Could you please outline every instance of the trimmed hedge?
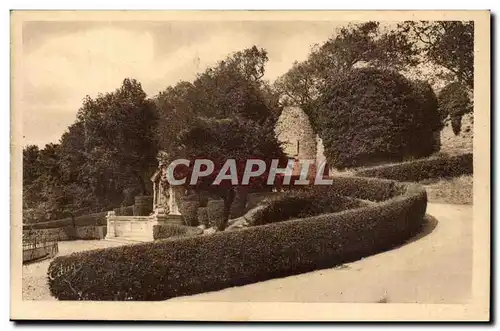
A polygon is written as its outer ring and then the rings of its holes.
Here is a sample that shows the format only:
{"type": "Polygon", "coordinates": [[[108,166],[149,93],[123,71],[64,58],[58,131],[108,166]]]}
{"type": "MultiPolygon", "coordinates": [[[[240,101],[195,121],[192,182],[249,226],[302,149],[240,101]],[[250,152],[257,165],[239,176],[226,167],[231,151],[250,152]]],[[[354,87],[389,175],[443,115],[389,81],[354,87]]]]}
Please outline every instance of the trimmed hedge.
{"type": "Polygon", "coordinates": [[[265,208],[258,210],[250,223],[253,225],[260,225],[288,220],[294,218],[301,218],[313,216],[326,213],[334,213],[349,209],[356,208],[361,206],[361,201],[339,195],[329,187],[321,186],[314,187],[299,191],[291,191],[278,195],[270,201],[265,208]]]}
{"type": "Polygon", "coordinates": [[[43,229],[31,230],[23,230],[23,241],[31,242],[34,241],[57,241],[80,240],[100,240],[105,238],[107,231],[107,226],[82,226],[80,227],[67,227],[43,229]]]}
{"type": "Polygon", "coordinates": [[[338,169],[378,164],[382,162],[399,162],[408,157],[421,157],[430,155],[434,150],[433,132],[439,128],[441,124],[435,95],[429,84],[411,81],[396,71],[367,67],[363,68],[355,68],[333,80],[322,89],[321,95],[315,102],[317,109],[316,120],[320,127],[318,131],[323,141],[324,151],[328,164],[338,169]]]}
{"type": "MultiPolygon", "coordinates": [[[[363,207],[340,212],[246,228],[237,231],[219,232],[209,236],[200,236],[81,252],[59,257],[52,261],[48,270],[49,287],[53,296],[61,300],[163,300],[177,296],[188,295],[256,282],[272,278],[281,277],[333,266],[354,260],[386,250],[401,244],[416,234],[422,226],[427,204],[426,190],[416,184],[399,184],[389,181],[347,177],[333,180],[337,188],[342,184],[343,190],[358,199],[357,193],[364,192],[363,187],[371,187],[380,181],[380,187],[397,187],[399,193],[389,200],[363,207]],[[355,188],[351,181],[355,182],[359,187],[355,188]]],[[[377,194],[371,199],[376,200],[381,196],[377,194]]]]}
{"type": "Polygon", "coordinates": [[[153,237],[155,240],[164,239],[175,237],[190,236],[198,235],[203,233],[203,230],[193,227],[175,224],[164,224],[160,225],[153,225],[153,237]]]}
{"type": "Polygon", "coordinates": [[[88,215],[79,216],[74,218],[74,225],[72,218],[68,218],[57,220],[45,222],[35,223],[27,225],[23,225],[23,229],[44,229],[59,228],[77,226],[75,227],[90,226],[96,226],[107,225],[106,216],[108,212],[101,212],[88,215]]]}
{"type": "Polygon", "coordinates": [[[453,177],[457,177],[463,175],[473,174],[473,153],[454,156],[423,159],[414,161],[376,167],[364,169],[356,172],[356,176],[385,178],[400,181],[418,182],[427,179],[431,179],[453,177]]]}

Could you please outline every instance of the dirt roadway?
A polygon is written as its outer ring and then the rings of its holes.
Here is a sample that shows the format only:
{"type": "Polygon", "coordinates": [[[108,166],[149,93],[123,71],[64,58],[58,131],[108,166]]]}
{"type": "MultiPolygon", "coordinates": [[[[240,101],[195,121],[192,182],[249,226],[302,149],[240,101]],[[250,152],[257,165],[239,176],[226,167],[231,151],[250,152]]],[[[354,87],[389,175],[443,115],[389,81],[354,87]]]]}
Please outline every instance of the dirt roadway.
{"type": "MultiPolygon", "coordinates": [[[[292,302],[342,302],[365,303],[383,301],[398,303],[462,303],[469,299],[471,288],[472,248],[472,206],[429,204],[427,212],[438,220],[430,219],[427,231],[402,247],[336,268],[324,270],[227,289],[221,291],[171,299],[171,301],[254,301],[267,302],[271,301],[292,302]]],[[[23,266],[23,300],[54,300],[48,290],[46,274],[50,260],[23,266]]],[[[120,245],[119,243],[104,241],[75,241],[59,243],[60,256],[82,250],[120,245]]]]}
{"type": "Polygon", "coordinates": [[[471,296],[472,276],[472,205],[447,205],[429,203],[427,213],[433,217],[429,218],[426,231],[410,242],[396,249],[363,259],[337,268],[321,270],[309,273],[278,279],[191,296],[175,298],[169,301],[213,301],[268,302],[272,301],[291,302],[339,302],[362,303],[384,302],[395,303],[466,303],[471,296]]]}

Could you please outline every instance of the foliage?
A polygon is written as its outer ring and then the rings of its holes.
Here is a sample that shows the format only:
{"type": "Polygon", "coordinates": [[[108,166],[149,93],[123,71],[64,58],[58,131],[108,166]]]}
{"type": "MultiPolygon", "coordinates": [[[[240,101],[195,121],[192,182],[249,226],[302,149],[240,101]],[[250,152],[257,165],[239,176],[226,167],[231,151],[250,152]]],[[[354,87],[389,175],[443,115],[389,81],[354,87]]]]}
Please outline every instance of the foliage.
{"type": "Polygon", "coordinates": [[[401,181],[405,181],[418,182],[427,179],[448,178],[471,174],[473,173],[473,154],[463,154],[457,156],[430,158],[396,164],[387,165],[364,169],[356,172],[357,176],[374,177],[383,178],[401,181]]]}
{"type": "Polygon", "coordinates": [[[66,226],[51,228],[23,230],[23,242],[37,241],[39,242],[48,241],[60,241],[83,240],[101,240],[105,238],[107,231],[107,227],[104,225],[85,225],[77,227],[66,226]]]}
{"type": "Polygon", "coordinates": [[[157,121],[156,107],[146,96],[140,84],[134,79],[125,79],[121,87],[113,92],[99,95],[94,99],[87,96],[78,112],[77,119],[62,136],[59,144],[48,144],[41,150],[33,146],[27,146],[23,151],[23,194],[24,209],[38,209],[44,217],[36,221],[55,219],[74,214],[75,210],[90,207],[93,211],[108,210],[122,203],[126,198],[128,192],[145,193],[146,189],[143,176],[146,172],[149,176],[150,168],[155,166],[157,146],[153,130],[157,121]]]}
{"type": "Polygon", "coordinates": [[[436,143],[434,135],[436,132],[440,132],[444,126],[444,122],[440,114],[438,106],[438,99],[433,89],[429,83],[425,81],[413,81],[412,84],[415,95],[417,106],[420,111],[416,112],[412,120],[414,127],[414,132],[419,132],[419,135],[414,135],[409,137],[409,150],[416,152],[412,154],[417,157],[421,156],[425,156],[438,151],[440,146],[436,143]]]}
{"type": "Polygon", "coordinates": [[[133,207],[133,216],[148,216],[153,210],[152,211],[153,205],[153,196],[136,196],[135,199],[135,203],[133,207]]]}
{"type": "Polygon", "coordinates": [[[42,229],[59,228],[68,226],[72,227],[91,226],[103,225],[107,225],[106,216],[108,212],[101,212],[92,214],[55,220],[44,222],[40,222],[23,226],[23,228],[42,229]]]}
{"type": "MultiPolygon", "coordinates": [[[[225,200],[225,217],[229,217],[229,211],[236,195],[235,186],[228,180],[223,180],[219,185],[212,185],[218,173],[228,159],[235,159],[240,183],[246,161],[251,158],[256,158],[265,161],[268,169],[273,159],[285,160],[284,154],[271,126],[257,124],[253,121],[239,117],[233,117],[228,119],[212,119],[200,118],[192,125],[191,129],[187,130],[178,136],[179,141],[178,145],[182,147],[173,158],[185,158],[192,161],[190,167],[184,170],[184,175],[189,178],[192,171],[195,159],[206,158],[214,161],[215,169],[212,175],[201,178],[193,185],[187,184],[198,192],[206,190],[216,193],[225,200]]],[[[261,185],[267,177],[263,174],[260,178],[252,180],[251,185],[256,186],[261,185]]],[[[221,225],[223,231],[226,219],[221,225]]]]}
{"type": "Polygon", "coordinates": [[[301,190],[291,191],[281,194],[270,200],[265,208],[259,210],[253,219],[252,225],[261,225],[270,223],[279,222],[294,218],[302,218],[319,215],[320,214],[340,212],[340,211],[355,208],[361,206],[361,202],[335,194],[335,190],[328,186],[318,186],[316,187],[311,187],[301,190]]]}
{"type": "Polygon", "coordinates": [[[397,33],[402,34],[406,34],[412,42],[414,48],[418,47],[419,53],[422,57],[423,61],[430,61],[443,67],[455,77],[453,78],[471,91],[473,90],[474,65],[474,21],[406,21],[398,25],[397,33]]]}
{"type": "MultiPolygon", "coordinates": [[[[182,82],[173,87],[169,87],[156,98],[160,116],[158,130],[161,146],[167,153],[168,159],[183,158],[193,161],[199,158],[207,158],[214,161],[216,169],[220,169],[227,159],[234,158],[240,167],[249,158],[255,157],[266,160],[285,157],[274,134],[273,129],[280,112],[274,92],[263,78],[268,57],[266,51],[254,46],[230,55],[226,58],[197,76],[193,83],[182,82]]],[[[229,215],[229,209],[236,195],[234,186],[225,182],[215,187],[210,185],[215,176],[198,181],[194,187],[198,194],[205,190],[209,190],[225,200],[225,214],[229,215]]],[[[186,176],[192,171],[192,163],[190,169],[183,169],[186,176]]]]}
{"type": "Polygon", "coordinates": [[[439,103],[439,109],[443,120],[451,120],[452,129],[456,136],[461,132],[461,122],[463,115],[473,112],[473,105],[466,88],[461,84],[457,82],[454,82],[447,85],[440,91],[438,99],[439,103]]]}
{"type": "Polygon", "coordinates": [[[334,35],[321,45],[315,45],[305,62],[296,62],[288,72],[276,80],[274,87],[281,96],[281,101],[285,104],[299,105],[308,109],[315,109],[307,106],[321,95],[321,90],[336,80],[341,78],[355,68],[361,66],[372,66],[380,68],[391,68],[397,70],[407,66],[416,64],[415,59],[416,51],[404,34],[382,30],[378,22],[371,21],[358,24],[352,24],[339,28],[334,35]]]}
{"type": "Polygon", "coordinates": [[[83,170],[89,181],[94,195],[102,200],[115,204],[119,204],[123,198],[122,193],[125,187],[132,180],[136,181],[135,185],[139,187],[142,194],[147,193],[143,173],[155,166],[157,147],[152,128],[156,125],[157,118],[156,109],[153,103],[148,99],[140,84],[136,80],[125,79],[122,86],[114,92],[99,96],[95,99],[86,98],[83,105],[78,114],[78,119],[84,123],[85,133],[84,149],[87,155],[87,159],[83,170]]]}
{"type": "Polygon", "coordinates": [[[198,223],[207,227],[209,226],[209,220],[208,216],[207,207],[199,207],[197,210],[197,215],[198,223]]]}
{"type": "Polygon", "coordinates": [[[185,224],[189,226],[197,226],[198,224],[198,219],[197,214],[198,208],[200,204],[199,201],[195,201],[183,200],[180,204],[180,211],[184,220],[185,224]]]}
{"type": "Polygon", "coordinates": [[[176,224],[162,224],[160,225],[153,225],[153,236],[154,240],[159,240],[163,239],[180,237],[200,235],[204,232],[202,230],[195,227],[188,226],[176,224]]]}
{"type": "Polygon", "coordinates": [[[229,55],[226,59],[207,69],[196,78],[192,83],[183,81],[173,87],[169,87],[155,98],[159,111],[160,117],[157,131],[162,149],[170,153],[176,153],[177,143],[177,133],[187,130],[191,127],[191,123],[198,118],[224,119],[229,117],[238,116],[261,125],[276,118],[279,112],[276,108],[276,102],[273,92],[263,78],[268,57],[266,50],[253,47],[229,55]]]}
{"type": "MultiPolygon", "coordinates": [[[[405,194],[379,204],[341,212],[253,227],[237,231],[220,232],[210,236],[201,236],[82,252],[57,258],[51,262],[48,271],[49,287],[52,295],[60,300],[163,300],[174,297],[221,289],[325,268],[352,261],[386,250],[403,243],[417,233],[422,226],[426,208],[426,193],[420,186],[405,188],[405,194]]],[[[372,183],[372,179],[358,179],[359,191],[363,191],[363,181],[372,183]]]]}
{"type": "Polygon", "coordinates": [[[329,164],[340,168],[365,165],[380,162],[401,160],[408,157],[423,156],[431,154],[434,150],[434,142],[432,134],[440,125],[440,121],[435,103],[435,96],[428,89],[416,88],[414,84],[398,73],[370,68],[354,69],[345,78],[338,81],[327,88],[322,95],[320,112],[321,134],[325,149],[325,155],[329,164]],[[432,101],[429,96],[433,97],[432,101]]]}
{"type": "Polygon", "coordinates": [[[228,214],[225,209],[226,209],[226,203],[222,200],[210,200],[207,205],[207,213],[209,225],[217,227],[220,230],[224,230],[228,219],[228,214]]]}

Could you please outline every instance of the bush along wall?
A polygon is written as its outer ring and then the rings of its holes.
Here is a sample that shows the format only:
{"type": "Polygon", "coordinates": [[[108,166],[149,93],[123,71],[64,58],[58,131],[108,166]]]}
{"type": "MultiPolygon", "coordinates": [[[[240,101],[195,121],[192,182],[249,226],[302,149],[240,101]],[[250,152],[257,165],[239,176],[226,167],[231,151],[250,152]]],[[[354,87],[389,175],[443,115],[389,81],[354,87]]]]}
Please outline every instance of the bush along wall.
{"type": "Polygon", "coordinates": [[[175,224],[163,224],[159,225],[153,225],[153,237],[155,240],[171,238],[175,237],[192,236],[202,234],[204,231],[195,227],[181,225],[175,224]]]}
{"type": "Polygon", "coordinates": [[[75,226],[77,227],[86,226],[98,226],[107,225],[106,218],[107,212],[102,212],[86,215],[84,215],[72,218],[68,218],[57,220],[45,222],[35,223],[23,226],[23,229],[42,229],[59,228],[75,226]]]}
{"type": "Polygon", "coordinates": [[[383,166],[374,167],[356,171],[356,176],[385,178],[400,181],[418,182],[427,179],[432,179],[453,177],[457,177],[463,175],[473,174],[473,156],[471,153],[454,156],[431,158],[383,166]]]}
{"type": "Polygon", "coordinates": [[[56,241],[79,240],[100,240],[105,238],[107,231],[107,226],[83,226],[81,227],[66,227],[45,229],[27,230],[23,230],[23,236],[29,241],[37,240],[38,241],[42,240],[49,241],[56,241]]]}
{"type": "Polygon", "coordinates": [[[375,193],[371,200],[378,200],[381,196],[374,188],[377,182],[384,192],[392,191],[393,196],[380,203],[339,212],[251,227],[236,231],[221,232],[208,236],[199,236],[82,252],[56,258],[51,263],[48,270],[49,286],[52,295],[61,300],[164,300],[169,298],[225,288],[334,266],[386,250],[403,243],[418,232],[422,225],[427,203],[426,191],[417,184],[400,184],[389,181],[361,178],[343,178],[330,187],[333,191],[337,188],[355,198],[368,187],[367,192],[375,193]]]}

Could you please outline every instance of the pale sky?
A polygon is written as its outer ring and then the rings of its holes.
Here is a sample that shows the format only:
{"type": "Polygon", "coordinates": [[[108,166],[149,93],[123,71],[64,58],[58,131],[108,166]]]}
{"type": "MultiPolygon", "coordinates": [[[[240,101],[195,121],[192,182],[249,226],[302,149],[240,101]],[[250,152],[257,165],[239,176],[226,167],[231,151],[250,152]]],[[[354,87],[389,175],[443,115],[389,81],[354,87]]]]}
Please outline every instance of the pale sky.
{"type": "Polygon", "coordinates": [[[197,73],[233,52],[255,45],[268,51],[269,61],[266,67],[266,78],[271,81],[288,71],[294,61],[305,61],[312,45],[326,41],[339,26],[339,22],[212,22],[208,21],[190,22],[63,22],[28,22],[23,25],[23,100],[22,104],[23,122],[23,145],[35,144],[41,147],[50,142],[57,142],[67,127],[75,121],[77,112],[85,95],[95,96],[100,92],[110,92],[119,87],[125,77],[137,78],[148,95],[152,96],[181,80],[192,81],[197,73]]]}

